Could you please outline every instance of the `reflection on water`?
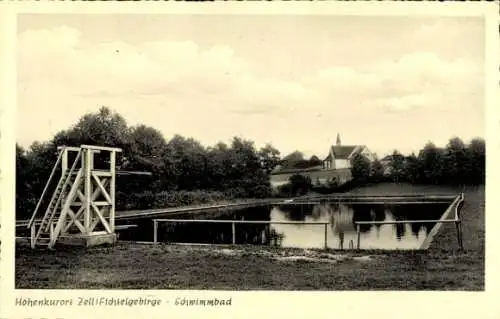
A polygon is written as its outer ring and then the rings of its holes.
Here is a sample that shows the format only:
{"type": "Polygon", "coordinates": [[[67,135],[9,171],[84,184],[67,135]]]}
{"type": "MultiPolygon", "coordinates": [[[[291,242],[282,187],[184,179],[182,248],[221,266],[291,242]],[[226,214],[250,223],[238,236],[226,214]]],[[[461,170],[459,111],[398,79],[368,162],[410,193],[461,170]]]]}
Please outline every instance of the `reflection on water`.
{"type": "MultiPolygon", "coordinates": [[[[313,248],[323,248],[325,244],[325,226],[321,224],[310,225],[298,224],[277,224],[272,222],[300,221],[311,222],[327,222],[327,246],[334,249],[356,247],[357,241],[356,221],[383,221],[426,220],[439,219],[447,208],[448,204],[409,204],[389,205],[326,203],[318,205],[294,205],[264,206],[221,212],[214,219],[228,220],[269,221],[271,224],[235,224],[233,237],[233,225],[218,223],[159,223],[158,241],[193,243],[230,244],[234,241],[238,244],[271,245],[286,247],[313,248]]],[[[413,224],[404,223],[388,225],[360,225],[360,249],[418,249],[435,223],[421,223],[413,224]]],[[[139,232],[132,236],[134,240],[152,240],[152,220],[143,221],[139,225],[139,232]]]]}
{"type": "MultiPolygon", "coordinates": [[[[352,205],[334,204],[323,204],[311,207],[293,206],[274,207],[271,211],[271,221],[285,221],[289,220],[306,221],[320,221],[329,222],[327,229],[327,245],[331,248],[348,248],[352,245],[356,248],[357,238],[356,221],[399,221],[421,219],[439,219],[448,205],[436,204],[375,205],[359,204],[352,205]]],[[[418,223],[412,224],[402,223],[404,224],[366,225],[360,225],[360,249],[418,249],[435,223],[418,223]]],[[[276,224],[272,226],[279,232],[285,234],[282,246],[287,247],[319,248],[324,247],[324,225],[290,225],[276,224]]]]}

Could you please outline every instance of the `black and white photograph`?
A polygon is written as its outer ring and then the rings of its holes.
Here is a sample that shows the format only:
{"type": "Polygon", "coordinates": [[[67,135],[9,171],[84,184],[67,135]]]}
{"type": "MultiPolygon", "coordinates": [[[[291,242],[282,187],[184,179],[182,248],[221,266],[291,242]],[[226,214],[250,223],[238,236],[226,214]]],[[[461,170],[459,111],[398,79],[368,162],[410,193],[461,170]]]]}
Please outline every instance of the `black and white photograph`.
{"type": "MultiPolygon", "coordinates": [[[[339,14],[277,11],[272,14],[213,12],[209,13],[119,12],[87,13],[17,13],[15,20],[15,117],[12,122],[15,147],[15,186],[13,260],[14,290],[63,291],[230,291],[485,291],[485,245],[487,106],[487,25],[485,15],[339,14]]],[[[171,305],[231,307],[236,301],[229,296],[213,300],[194,296],[170,300],[171,305]]],[[[100,306],[107,302],[100,299],[85,301],[100,306]]]]}

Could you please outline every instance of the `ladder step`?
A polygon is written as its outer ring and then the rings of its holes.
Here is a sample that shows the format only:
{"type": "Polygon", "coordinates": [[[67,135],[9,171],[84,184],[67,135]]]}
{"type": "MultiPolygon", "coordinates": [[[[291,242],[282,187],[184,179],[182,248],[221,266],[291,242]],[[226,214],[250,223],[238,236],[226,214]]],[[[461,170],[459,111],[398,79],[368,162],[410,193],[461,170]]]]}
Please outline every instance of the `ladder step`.
{"type": "Polygon", "coordinates": [[[38,246],[44,246],[48,247],[49,245],[49,243],[37,243],[38,246]]]}

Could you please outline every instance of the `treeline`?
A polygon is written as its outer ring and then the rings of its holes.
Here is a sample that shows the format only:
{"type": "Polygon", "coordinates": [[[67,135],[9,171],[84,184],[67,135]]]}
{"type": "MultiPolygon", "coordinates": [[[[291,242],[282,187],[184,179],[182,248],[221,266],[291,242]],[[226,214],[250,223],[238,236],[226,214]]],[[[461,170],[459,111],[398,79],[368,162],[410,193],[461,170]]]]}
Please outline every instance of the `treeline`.
{"type": "MultiPolygon", "coordinates": [[[[264,198],[272,195],[269,176],[272,170],[278,165],[287,168],[306,168],[321,165],[321,161],[316,155],[307,160],[300,152],[294,152],[281,160],[279,151],[270,144],[257,150],[252,141],[234,137],[229,144],[221,142],[213,146],[206,147],[196,140],[176,135],[167,141],[157,129],[143,125],[129,126],[123,117],[103,106],[97,113],[86,114],[73,126],[56,134],[50,141],[33,143],[27,150],[16,144],[16,218],[30,218],[57,158],[57,146],[79,146],[83,144],[119,147],[124,151],[117,159],[117,168],[121,170],[152,172],[152,176],[118,176],[117,181],[117,209],[139,209],[185,205],[248,198],[264,198]]],[[[351,172],[354,180],[349,184],[354,186],[369,182],[388,181],[433,184],[483,184],[485,179],[485,141],[478,138],[466,144],[458,138],[452,138],[445,148],[439,148],[429,142],[418,155],[403,156],[396,150],[390,158],[372,162],[361,156],[353,157],[351,172]]],[[[290,180],[289,187],[283,192],[289,196],[306,193],[311,190],[312,184],[310,179],[295,175],[290,180]]],[[[345,185],[340,189],[336,183],[331,183],[326,187],[336,191],[346,190],[345,185]]]]}
{"type": "Polygon", "coordinates": [[[318,166],[322,166],[323,161],[319,159],[316,155],[312,155],[309,159],[305,159],[304,154],[299,151],[295,151],[286,156],[278,162],[282,170],[304,169],[318,166]]]}
{"type": "Polygon", "coordinates": [[[123,117],[103,106],[97,113],[86,114],[73,126],[56,134],[52,140],[43,143],[35,142],[26,150],[16,144],[16,213],[18,218],[26,218],[31,216],[57,158],[57,147],[62,145],[71,146],[79,146],[83,144],[119,147],[124,150],[117,160],[117,167],[122,170],[151,172],[153,176],[118,176],[117,181],[117,209],[136,209],[193,204],[239,198],[262,198],[270,195],[269,174],[280,159],[279,151],[270,144],[257,150],[253,142],[235,136],[229,144],[220,142],[214,146],[206,147],[196,140],[177,135],[167,141],[157,129],[143,125],[129,127],[123,117]]]}
{"type": "MultiPolygon", "coordinates": [[[[372,161],[360,154],[355,155],[351,160],[351,170],[352,180],[341,185],[335,178],[322,185],[315,185],[306,173],[297,173],[291,176],[287,183],[278,187],[277,194],[284,197],[290,197],[304,195],[312,191],[324,194],[335,192],[344,192],[356,187],[362,186],[370,183],[393,182],[398,183],[403,182],[415,184],[452,185],[458,186],[467,185],[479,185],[485,183],[485,141],[480,138],[473,139],[466,145],[458,136],[450,139],[445,148],[438,148],[431,142],[427,143],[418,155],[413,154],[406,156],[396,150],[389,156],[372,161]]],[[[281,162],[290,167],[298,168],[293,164],[293,159],[298,163],[310,162],[317,163],[312,159],[308,161],[303,159],[300,152],[294,152],[281,162]]]]}
{"type": "Polygon", "coordinates": [[[413,154],[405,156],[395,150],[389,157],[369,163],[368,159],[361,156],[355,156],[352,161],[352,173],[354,180],[361,182],[370,181],[374,182],[383,181],[416,183],[422,184],[465,185],[477,185],[485,183],[485,172],[486,154],[485,141],[480,138],[474,138],[467,145],[459,137],[452,137],[445,148],[439,148],[431,142],[427,143],[418,155],[413,154]]]}

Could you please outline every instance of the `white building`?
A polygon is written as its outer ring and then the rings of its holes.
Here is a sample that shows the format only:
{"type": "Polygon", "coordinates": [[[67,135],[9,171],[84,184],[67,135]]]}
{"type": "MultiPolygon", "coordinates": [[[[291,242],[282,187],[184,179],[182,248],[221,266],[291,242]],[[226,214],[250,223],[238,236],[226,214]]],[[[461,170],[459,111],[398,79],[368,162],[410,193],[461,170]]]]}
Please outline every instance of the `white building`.
{"type": "Polygon", "coordinates": [[[341,145],[340,135],[338,133],[336,144],[330,147],[328,156],[324,159],[323,164],[323,169],[343,169],[351,167],[351,159],[357,154],[363,155],[371,161],[375,161],[375,156],[369,150],[366,146],[362,145],[341,145]]]}

